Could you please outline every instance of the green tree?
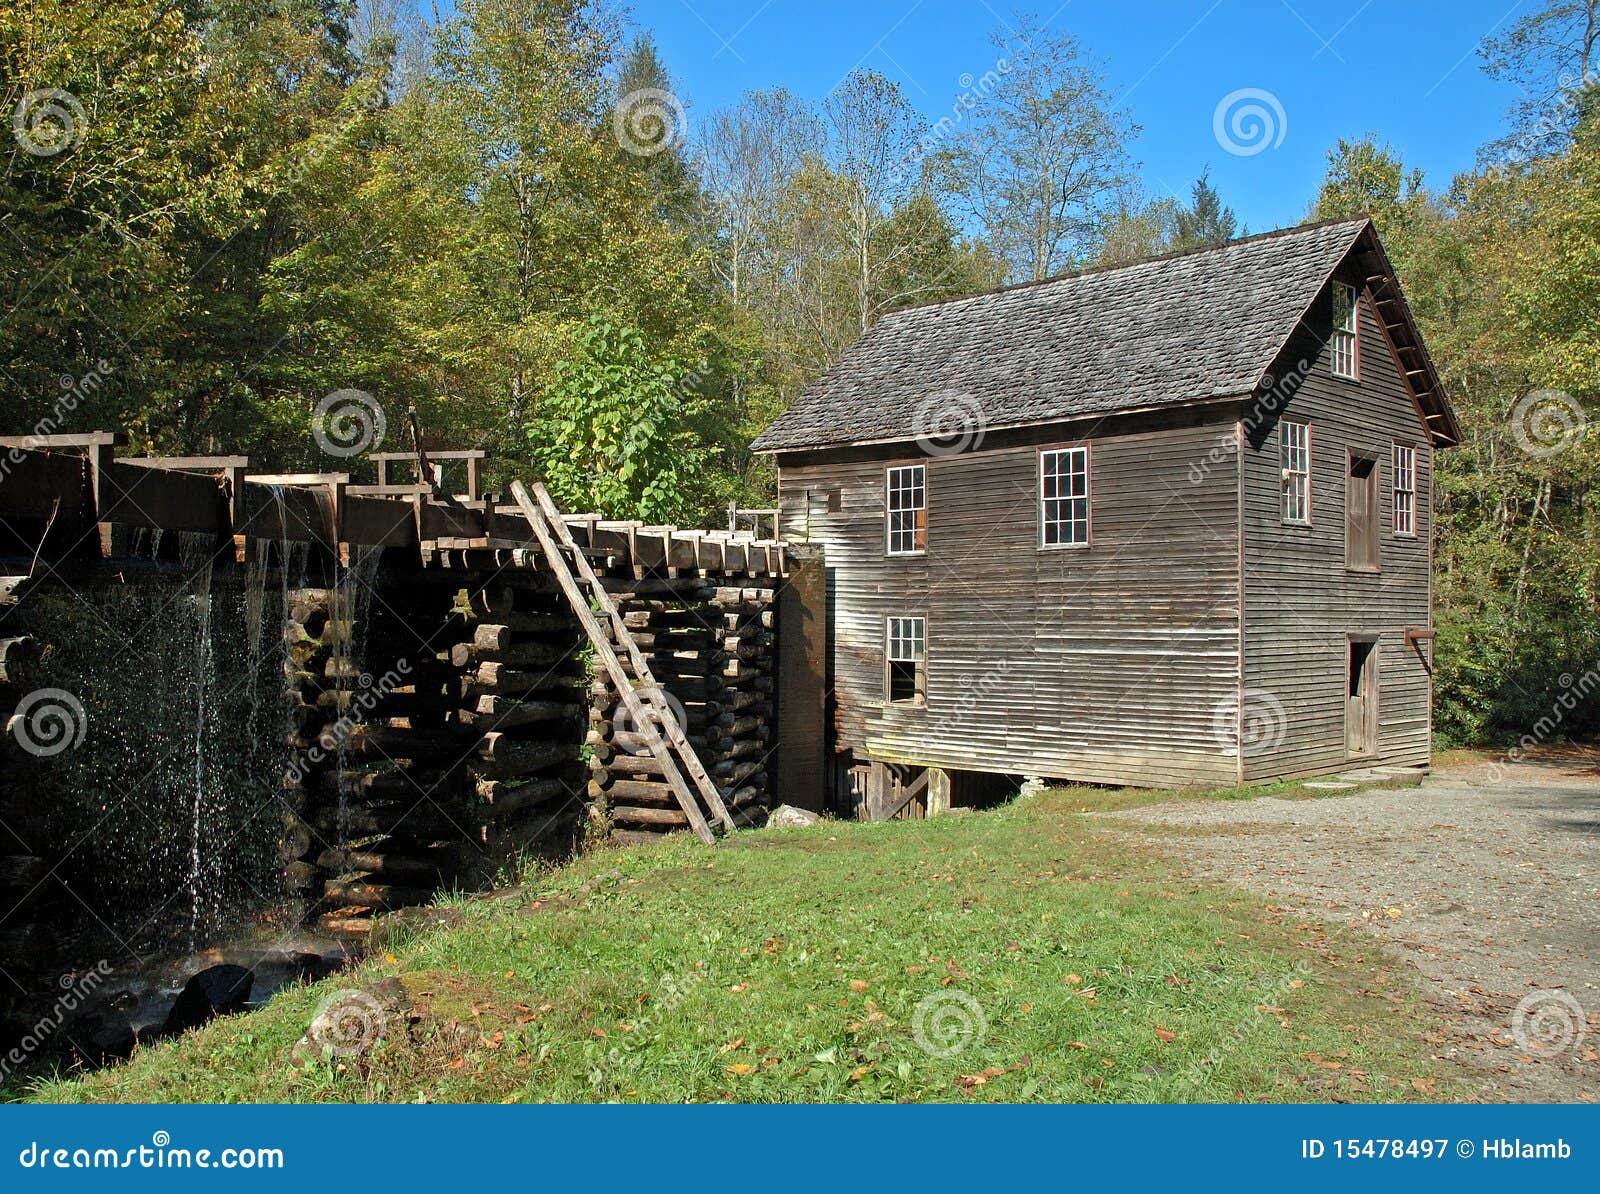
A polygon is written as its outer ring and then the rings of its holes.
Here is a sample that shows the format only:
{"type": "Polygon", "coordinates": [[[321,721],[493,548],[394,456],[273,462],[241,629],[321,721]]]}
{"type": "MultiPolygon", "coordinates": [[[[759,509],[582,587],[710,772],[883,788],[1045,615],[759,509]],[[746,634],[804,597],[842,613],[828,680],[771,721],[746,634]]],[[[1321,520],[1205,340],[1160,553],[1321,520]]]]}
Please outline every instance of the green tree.
{"type": "Polygon", "coordinates": [[[1177,250],[1191,249],[1223,244],[1239,235],[1238,221],[1233,210],[1222,203],[1219,193],[1209,182],[1209,168],[1205,168],[1192,186],[1190,204],[1177,206],[1173,213],[1174,227],[1170,248],[1177,250]]]}
{"type": "Polygon", "coordinates": [[[1098,247],[1097,236],[1119,189],[1130,180],[1132,167],[1126,148],[1139,129],[1107,92],[1102,71],[1083,53],[1073,36],[1049,32],[1035,16],[1019,14],[1012,29],[990,36],[1006,69],[990,92],[977,100],[973,117],[933,159],[932,169],[963,218],[971,221],[995,252],[1006,260],[1012,280],[1038,280],[1090,258],[1098,247]]]}
{"type": "Polygon", "coordinates": [[[1600,97],[1600,0],[1548,0],[1539,10],[1521,16],[1504,33],[1486,38],[1479,49],[1488,76],[1515,85],[1522,97],[1511,112],[1512,132],[1485,148],[1485,156],[1492,161],[1525,161],[1533,157],[1564,152],[1584,115],[1593,112],[1600,97]]]}
{"type": "Polygon", "coordinates": [[[703,513],[705,488],[700,469],[707,453],[691,425],[695,411],[692,383],[674,361],[656,359],[639,332],[596,316],[574,334],[569,352],[556,363],[534,420],[526,427],[534,456],[555,499],[569,509],[602,511],[614,517],[635,518],[657,523],[678,523],[697,511],[703,513]]]}

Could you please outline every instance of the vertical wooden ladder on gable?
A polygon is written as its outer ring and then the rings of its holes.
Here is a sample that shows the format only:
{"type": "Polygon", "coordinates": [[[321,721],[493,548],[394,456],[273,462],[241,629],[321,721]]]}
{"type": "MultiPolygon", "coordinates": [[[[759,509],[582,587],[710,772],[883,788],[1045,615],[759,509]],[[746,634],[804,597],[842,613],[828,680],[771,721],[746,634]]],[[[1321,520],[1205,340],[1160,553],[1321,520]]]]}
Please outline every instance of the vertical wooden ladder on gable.
{"type": "Polygon", "coordinates": [[[528,488],[518,481],[512,483],[511,494],[526,518],[570,606],[581,623],[637,731],[652,752],[694,832],[706,842],[714,841],[713,821],[731,830],[735,825],[717,787],[684,734],[681,724],[614,602],[568,529],[565,521],[542,483],[534,483],[531,497],[528,488]],[[623,663],[623,653],[634,671],[631,677],[623,663]],[[591,599],[599,610],[599,618],[590,607],[591,599]]]}

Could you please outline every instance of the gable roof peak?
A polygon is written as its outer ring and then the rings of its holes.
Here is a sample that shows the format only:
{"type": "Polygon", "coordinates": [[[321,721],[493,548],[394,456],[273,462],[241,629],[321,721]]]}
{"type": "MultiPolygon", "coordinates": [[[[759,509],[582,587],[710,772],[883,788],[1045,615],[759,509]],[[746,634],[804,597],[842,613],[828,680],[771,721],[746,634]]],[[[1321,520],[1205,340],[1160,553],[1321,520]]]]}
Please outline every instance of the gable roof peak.
{"type": "Polygon", "coordinates": [[[1008,283],[971,293],[927,300],[895,308],[880,317],[880,322],[907,312],[924,310],[931,307],[946,307],[988,297],[1009,294],[1137,268],[1163,264],[1187,258],[1198,257],[1310,231],[1347,225],[1364,227],[1373,223],[1369,215],[1332,217],[1238,237],[1222,242],[1166,251],[1126,261],[1085,266],[1062,271],[1045,278],[1008,283]]]}
{"type": "MultiPolygon", "coordinates": [[[[1250,395],[1266,375],[1335,272],[1354,257],[1364,276],[1394,280],[1369,216],[1315,222],[1209,246],[899,310],[881,318],[754,441],[755,451],[782,452],[912,440],[940,431],[952,411],[986,429],[1052,423],[1250,395]]],[[[1409,373],[1439,443],[1457,442],[1460,434],[1397,285],[1383,286],[1382,319],[1413,360],[1409,373]]]]}

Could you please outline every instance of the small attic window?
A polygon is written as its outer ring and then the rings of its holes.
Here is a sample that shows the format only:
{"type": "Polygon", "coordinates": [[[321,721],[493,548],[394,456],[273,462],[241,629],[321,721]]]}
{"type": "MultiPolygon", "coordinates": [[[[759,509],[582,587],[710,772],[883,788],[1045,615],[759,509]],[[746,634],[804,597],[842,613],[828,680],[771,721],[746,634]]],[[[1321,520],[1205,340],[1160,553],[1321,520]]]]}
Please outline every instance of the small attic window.
{"type": "Polygon", "coordinates": [[[1332,374],[1336,377],[1351,380],[1358,380],[1359,361],[1357,292],[1353,286],[1336,280],[1332,286],[1332,326],[1330,340],[1332,374]]]}

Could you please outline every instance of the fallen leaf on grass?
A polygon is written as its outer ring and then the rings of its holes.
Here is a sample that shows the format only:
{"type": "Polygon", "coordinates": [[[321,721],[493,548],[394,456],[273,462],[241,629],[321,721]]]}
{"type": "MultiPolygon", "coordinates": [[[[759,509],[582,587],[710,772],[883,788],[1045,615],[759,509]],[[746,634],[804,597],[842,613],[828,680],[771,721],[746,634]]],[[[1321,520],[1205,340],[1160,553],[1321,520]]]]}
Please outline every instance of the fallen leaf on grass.
{"type": "Polygon", "coordinates": [[[730,1041],[719,1047],[719,1054],[725,1054],[741,1047],[744,1043],[745,1038],[741,1036],[730,1041]]]}
{"type": "Polygon", "coordinates": [[[756,1071],[756,1067],[752,1065],[744,1063],[736,1063],[726,1068],[726,1072],[735,1076],[745,1076],[756,1071]]]}
{"type": "Polygon", "coordinates": [[[851,990],[858,993],[865,992],[868,988],[868,984],[862,980],[852,980],[849,985],[851,990]]]}
{"type": "Polygon", "coordinates": [[[968,1089],[987,1084],[991,1078],[1003,1075],[1006,1071],[999,1067],[990,1067],[979,1073],[970,1075],[959,1076],[955,1081],[955,1085],[968,1089]]]}
{"type": "Polygon", "coordinates": [[[1176,1038],[1173,1032],[1159,1028],[1155,1028],[1155,1034],[1162,1043],[1170,1043],[1176,1038]]]}

